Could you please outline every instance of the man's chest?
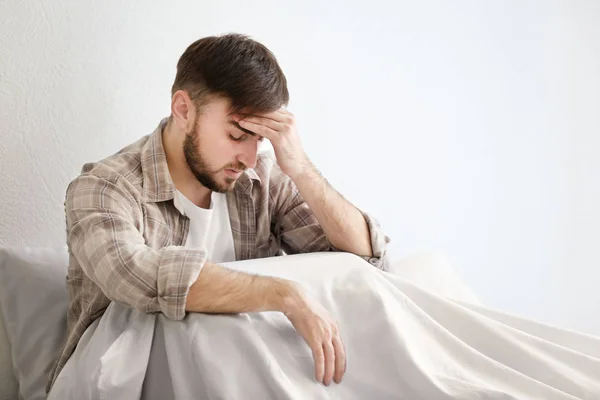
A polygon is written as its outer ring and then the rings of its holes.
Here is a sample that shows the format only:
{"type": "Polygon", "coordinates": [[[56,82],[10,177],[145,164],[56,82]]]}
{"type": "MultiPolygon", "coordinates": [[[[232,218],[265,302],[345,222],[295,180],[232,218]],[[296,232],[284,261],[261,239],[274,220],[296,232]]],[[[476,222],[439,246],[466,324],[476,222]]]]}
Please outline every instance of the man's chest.
{"type": "MultiPolygon", "coordinates": [[[[277,237],[273,232],[272,227],[276,225],[272,219],[268,204],[255,204],[250,197],[228,195],[228,210],[236,260],[242,260],[282,255],[277,237]]],[[[190,233],[191,221],[187,216],[181,214],[172,201],[152,203],[143,203],[142,208],[143,219],[139,223],[139,228],[145,240],[147,246],[155,249],[159,249],[169,246],[185,246],[187,240],[190,233]]]]}

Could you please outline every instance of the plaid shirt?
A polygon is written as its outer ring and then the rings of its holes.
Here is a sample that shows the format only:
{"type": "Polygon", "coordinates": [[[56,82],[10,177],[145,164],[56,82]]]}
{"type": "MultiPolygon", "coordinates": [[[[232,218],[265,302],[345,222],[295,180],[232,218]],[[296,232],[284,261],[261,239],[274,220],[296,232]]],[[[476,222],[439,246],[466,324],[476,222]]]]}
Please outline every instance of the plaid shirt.
{"type": "MultiPolygon", "coordinates": [[[[189,219],[182,214],[175,186],[170,176],[162,141],[163,120],[155,131],[104,160],[84,165],[81,174],[68,186],[65,203],[69,261],[67,283],[70,300],[68,315],[67,342],[50,376],[49,390],[85,331],[94,320],[101,317],[111,301],[118,301],[146,313],[162,312],[167,318],[178,320],[184,319],[187,294],[192,283],[196,280],[207,257],[203,250],[184,248],[189,228],[189,219]]],[[[307,252],[336,251],[327,238],[317,220],[291,180],[278,167],[273,156],[260,154],[255,169],[250,169],[240,176],[233,190],[226,195],[233,237],[236,260],[241,260],[307,252]]],[[[386,269],[385,251],[389,239],[383,234],[375,220],[363,213],[368,224],[374,258],[364,258],[378,268],[386,269]]]]}

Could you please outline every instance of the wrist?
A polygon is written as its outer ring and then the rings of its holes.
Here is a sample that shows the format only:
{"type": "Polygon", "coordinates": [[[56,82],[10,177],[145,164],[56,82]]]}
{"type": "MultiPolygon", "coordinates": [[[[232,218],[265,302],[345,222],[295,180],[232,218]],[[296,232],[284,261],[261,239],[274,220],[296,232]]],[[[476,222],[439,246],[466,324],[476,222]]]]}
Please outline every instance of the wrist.
{"type": "Polygon", "coordinates": [[[272,309],[281,312],[286,315],[290,314],[294,310],[298,308],[302,298],[302,288],[295,282],[283,279],[274,278],[273,284],[272,297],[272,309]]]}

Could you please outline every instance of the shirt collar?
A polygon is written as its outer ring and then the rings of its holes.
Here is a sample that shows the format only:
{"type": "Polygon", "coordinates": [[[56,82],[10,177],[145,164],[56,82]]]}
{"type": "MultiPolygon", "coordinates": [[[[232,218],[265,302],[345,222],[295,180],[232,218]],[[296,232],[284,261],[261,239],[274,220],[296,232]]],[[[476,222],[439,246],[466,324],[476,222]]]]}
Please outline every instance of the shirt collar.
{"type": "MultiPolygon", "coordinates": [[[[141,164],[143,180],[143,194],[145,201],[152,202],[159,202],[176,199],[175,193],[176,189],[169,171],[165,152],[162,139],[162,133],[169,118],[164,118],[159,124],[143,146],[141,150],[141,164]]],[[[239,177],[233,191],[242,191],[247,193],[251,191],[253,185],[253,181],[262,182],[260,178],[254,169],[248,169],[239,177]]]]}

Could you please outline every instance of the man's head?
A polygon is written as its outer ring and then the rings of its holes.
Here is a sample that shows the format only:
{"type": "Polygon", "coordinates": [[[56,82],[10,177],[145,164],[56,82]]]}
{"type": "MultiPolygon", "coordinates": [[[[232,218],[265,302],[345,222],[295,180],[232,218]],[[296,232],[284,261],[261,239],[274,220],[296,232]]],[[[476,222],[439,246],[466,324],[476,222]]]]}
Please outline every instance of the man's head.
{"type": "Polygon", "coordinates": [[[232,189],[242,170],[255,166],[260,137],[242,129],[233,119],[234,115],[258,114],[274,111],[287,104],[289,100],[286,79],[274,56],[265,46],[243,35],[231,34],[203,38],[190,45],[178,61],[176,78],[172,88],[172,112],[169,124],[173,124],[186,135],[183,141],[183,150],[188,166],[200,183],[211,190],[222,192],[232,189]]]}

